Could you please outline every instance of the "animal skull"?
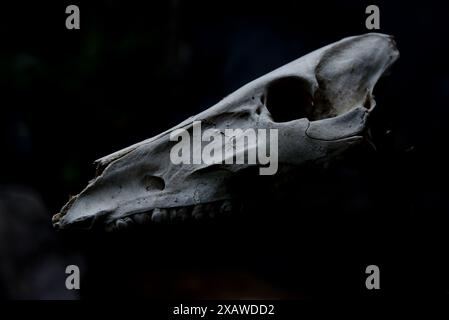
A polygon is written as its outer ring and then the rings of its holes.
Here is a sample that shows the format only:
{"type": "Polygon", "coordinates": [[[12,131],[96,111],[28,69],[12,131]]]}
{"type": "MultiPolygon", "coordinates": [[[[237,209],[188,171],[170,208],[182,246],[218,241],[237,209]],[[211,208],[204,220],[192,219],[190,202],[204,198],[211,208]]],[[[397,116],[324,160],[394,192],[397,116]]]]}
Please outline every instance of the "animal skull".
{"type": "Polygon", "coordinates": [[[94,225],[103,225],[108,230],[122,229],[131,224],[142,224],[153,221],[178,220],[230,212],[234,200],[238,197],[231,186],[233,181],[249,167],[260,167],[260,162],[253,165],[216,163],[212,164],[172,164],[169,154],[174,142],[170,140],[170,133],[177,129],[192,130],[194,121],[201,121],[204,129],[212,129],[221,134],[228,128],[278,129],[278,161],[280,166],[297,167],[311,162],[328,161],[341,152],[362,141],[368,116],[375,105],[372,90],[377,81],[399,56],[392,37],[383,34],[372,33],[347,38],[319,49],[269,73],[249,83],[203,112],[156,136],[97,160],[97,175],[81,193],[71,199],[53,219],[54,226],[58,228],[80,227],[89,229],[94,225]]]}

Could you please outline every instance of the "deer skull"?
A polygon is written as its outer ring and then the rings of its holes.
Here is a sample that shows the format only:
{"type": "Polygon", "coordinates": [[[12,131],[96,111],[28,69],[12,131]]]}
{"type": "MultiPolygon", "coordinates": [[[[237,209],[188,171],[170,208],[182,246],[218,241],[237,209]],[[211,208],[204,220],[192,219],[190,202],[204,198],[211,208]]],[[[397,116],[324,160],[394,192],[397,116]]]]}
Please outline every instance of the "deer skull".
{"type": "MultiPolygon", "coordinates": [[[[308,163],[327,161],[352,146],[361,142],[365,131],[367,119],[375,105],[372,93],[374,85],[399,56],[392,37],[381,34],[372,33],[347,38],[317,50],[269,73],[249,83],[203,112],[156,136],[97,160],[97,175],[81,193],[71,199],[53,219],[54,226],[58,228],[80,227],[89,229],[94,225],[103,225],[108,230],[122,229],[132,224],[142,224],[167,220],[181,220],[231,212],[234,200],[239,196],[233,192],[232,184],[248,167],[261,167],[262,163],[244,164],[211,163],[207,164],[174,164],[170,159],[170,151],[174,145],[170,134],[181,128],[191,133],[195,122],[201,121],[203,129],[210,129],[222,136],[228,128],[243,129],[275,129],[278,134],[278,162],[281,167],[298,167],[308,163]]],[[[225,148],[231,144],[226,140],[225,148]]]]}

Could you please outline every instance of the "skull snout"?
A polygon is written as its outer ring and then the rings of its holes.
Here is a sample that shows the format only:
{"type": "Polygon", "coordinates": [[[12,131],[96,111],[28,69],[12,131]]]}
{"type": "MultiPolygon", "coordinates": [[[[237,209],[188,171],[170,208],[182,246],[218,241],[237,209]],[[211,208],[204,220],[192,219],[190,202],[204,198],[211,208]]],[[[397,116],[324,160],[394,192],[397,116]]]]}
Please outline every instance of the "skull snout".
{"type": "MultiPolygon", "coordinates": [[[[95,221],[95,216],[86,216],[88,217],[84,217],[81,219],[76,220],[70,223],[70,227],[74,229],[92,229],[95,221]]],[[[57,221],[52,225],[57,229],[64,229],[66,225],[63,221],[57,221]]]]}
{"type": "Polygon", "coordinates": [[[107,216],[111,211],[101,211],[96,213],[83,216],[73,219],[73,217],[69,215],[62,216],[55,215],[52,220],[53,226],[57,229],[64,229],[69,226],[71,229],[82,230],[88,230],[93,229],[99,226],[101,226],[107,216]]]}

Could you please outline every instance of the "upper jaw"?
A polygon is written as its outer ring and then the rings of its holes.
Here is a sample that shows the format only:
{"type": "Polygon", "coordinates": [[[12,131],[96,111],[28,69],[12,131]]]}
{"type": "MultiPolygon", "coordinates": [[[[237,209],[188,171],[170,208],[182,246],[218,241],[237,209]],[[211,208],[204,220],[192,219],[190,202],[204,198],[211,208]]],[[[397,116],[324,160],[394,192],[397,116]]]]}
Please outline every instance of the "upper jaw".
{"type": "Polygon", "coordinates": [[[70,215],[62,215],[59,213],[52,217],[52,223],[54,228],[60,230],[65,229],[90,230],[104,223],[112,212],[108,210],[103,210],[92,214],[78,217],[73,219],[70,215]]]}
{"type": "MultiPolygon", "coordinates": [[[[118,207],[110,202],[108,208],[98,205],[92,206],[89,200],[94,184],[98,183],[103,184],[101,175],[93,183],[77,196],[70,201],[62,210],[63,214],[55,215],[53,219],[54,227],[60,229],[81,229],[90,230],[98,227],[104,228],[108,231],[122,229],[135,224],[145,224],[150,222],[186,220],[193,217],[208,216],[214,215],[212,211],[220,213],[227,210],[231,203],[230,199],[223,199],[214,203],[191,205],[186,205],[182,207],[171,207],[167,208],[159,207],[147,207],[143,206],[137,209],[135,205],[130,207],[125,203],[118,207]],[[204,210],[208,213],[203,214],[204,210]]],[[[313,121],[309,122],[305,132],[306,136],[311,139],[327,142],[342,142],[346,141],[350,142],[357,140],[366,128],[366,124],[371,110],[364,107],[356,107],[351,110],[341,115],[331,118],[313,121]]],[[[130,202],[135,202],[140,199],[134,199],[130,202]]]]}
{"type": "Polygon", "coordinates": [[[106,211],[101,211],[95,214],[72,220],[63,217],[54,223],[55,228],[62,229],[68,228],[82,230],[102,229],[106,231],[120,231],[135,226],[144,225],[155,222],[181,222],[189,220],[202,220],[210,218],[216,218],[225,217],[240,211],[240,204],[235,200],[225,199],[207,203],[200,203],[195,205],[166,208],[154,208],[150,210],[145,210],[138,212],[132,212],[120,216],[114,215],[114,212],[106,211]]]}

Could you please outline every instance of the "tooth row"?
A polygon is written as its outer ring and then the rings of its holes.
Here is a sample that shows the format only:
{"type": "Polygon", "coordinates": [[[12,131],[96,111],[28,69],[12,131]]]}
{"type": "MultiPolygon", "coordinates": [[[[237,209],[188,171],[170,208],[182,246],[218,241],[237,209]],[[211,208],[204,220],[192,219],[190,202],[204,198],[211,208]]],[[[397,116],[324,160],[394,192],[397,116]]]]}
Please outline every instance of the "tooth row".
{"type": "Polygon", "coordinates": [[[229,200],[225,200],[212,203],[200,204],[193,206],[169,208],[156,208],[150,211],[136,214],[123,218],[118,219],[110,223],[106,227],[106,231],[118,231],[127,229],[135,224],[140,225],[144,225],[153,222],[159,223],[172,221],[179,222],[190,220],[199,220],[231,215],[236,208],[236,205],[229,200]]]}

